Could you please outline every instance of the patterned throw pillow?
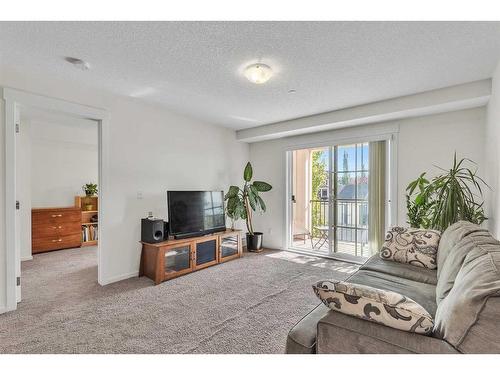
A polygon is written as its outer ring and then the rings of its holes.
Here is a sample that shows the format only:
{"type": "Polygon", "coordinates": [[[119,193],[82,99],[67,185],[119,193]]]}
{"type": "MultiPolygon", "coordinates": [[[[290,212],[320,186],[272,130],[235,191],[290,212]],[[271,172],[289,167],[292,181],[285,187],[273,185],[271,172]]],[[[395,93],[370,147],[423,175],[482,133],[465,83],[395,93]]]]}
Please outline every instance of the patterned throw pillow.
{"type": "Polygon", "coordinates": [[[436,259],[441,232],[434,230],[397,227],[393,227],[388,232],[384,243],[380,252],[380,257],[384,259],[401,263],[407,263],[416,266],[431,269],[437,269],[436,259]]]}
{"type": "Polygon", "coordinates": [[[374,288],[362,285],[339,281],[322,281],[312,286],[319,299],[328,307],[333,310],[390,327],[405,331],[423,334],[430,334],[434,324],[433,319],[429,313],[420,305],[411,299],[398,293],[374,288]]]}

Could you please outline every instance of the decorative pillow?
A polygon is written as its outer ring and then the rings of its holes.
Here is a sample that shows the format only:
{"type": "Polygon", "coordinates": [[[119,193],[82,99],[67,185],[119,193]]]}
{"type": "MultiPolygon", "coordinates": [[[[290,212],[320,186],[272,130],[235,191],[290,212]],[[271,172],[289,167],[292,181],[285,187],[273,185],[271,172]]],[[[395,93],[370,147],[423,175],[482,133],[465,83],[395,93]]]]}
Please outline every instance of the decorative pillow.
{"type": "Polygon", "coordinates": [[[438,248],[441,235],[440,231],[425,229],[406,228],[400,227],[393,227],[388,232],[384,243],[380,252],[380,257],[384,259],[401,263],[407,263],[416,266],[431,269],[437,269],[436,261],[438,248]]]}
{"type": "Polygon", "coordinates": [[[430,334],[434,324],[433,319],[429,313],[420,305],[411,299],[398,293],[374,288],[362,285],[339,281],[322,281],[312,286],[319,299],[328,307],[333,310],[390,327],[405,331],[423,334],[430,334]]]}

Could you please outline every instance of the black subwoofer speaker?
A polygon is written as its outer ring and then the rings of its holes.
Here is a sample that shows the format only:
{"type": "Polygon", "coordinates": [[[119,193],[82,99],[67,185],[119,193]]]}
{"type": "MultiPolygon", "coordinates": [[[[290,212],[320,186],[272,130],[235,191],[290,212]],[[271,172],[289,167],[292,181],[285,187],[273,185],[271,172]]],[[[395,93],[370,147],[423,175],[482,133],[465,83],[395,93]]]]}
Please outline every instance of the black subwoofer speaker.
{"type": "Polygon", "coordinates": [[[141,220],[141,241],[148,243],[156,243],[164,241],[164,221],[160,219],[150,219],[146,218],[141,220]]]}

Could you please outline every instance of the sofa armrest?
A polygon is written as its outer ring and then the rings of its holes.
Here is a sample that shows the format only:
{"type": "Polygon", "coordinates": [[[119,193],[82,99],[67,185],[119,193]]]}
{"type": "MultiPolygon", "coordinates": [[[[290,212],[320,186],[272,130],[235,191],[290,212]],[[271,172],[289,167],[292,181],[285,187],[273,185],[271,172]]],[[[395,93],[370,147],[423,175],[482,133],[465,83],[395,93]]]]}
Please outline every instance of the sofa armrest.
{"type": "Polygon", "coordinates": [[[366,353],[399,354],[422,353],[432,353],[441,354],[452,353],[456,354],[460,353],[445,341],[434,337],[403,331],[333,311],[329,311],[325,316],[320,319],[317,325],[317,333],[316,352],[321,354],[330,353],[359,354],[366,353]]]}
{"type": "Polygon", "coordinates": [[[323,303],[321,303],[298,322],[295,325],[288,333],[286,344],[286,354],[314,354],[316,351],[316,330],[318,322],[322,317],[330,311],[323,303]]]}

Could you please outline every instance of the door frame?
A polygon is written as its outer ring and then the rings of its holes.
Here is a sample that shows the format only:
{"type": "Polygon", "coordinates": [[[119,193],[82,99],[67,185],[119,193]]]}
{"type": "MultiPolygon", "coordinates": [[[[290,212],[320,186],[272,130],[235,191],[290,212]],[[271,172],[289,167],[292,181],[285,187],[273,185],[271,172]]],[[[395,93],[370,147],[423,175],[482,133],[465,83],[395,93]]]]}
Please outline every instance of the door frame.
{"type": "MultiPolygon", "coordinates": [[[[385,132],[375,132],[371,135],[349,136],[336,138],[317,142],[294,144],[284,148],[286,164],[285,162],[285,203],[284,238],[281,240],[284,245],[284,250],[287,250],[311,255],[311,253],[303,250],[293,248],[292,230],[293,222],[292,186],[293,182],[293,151],[304,149],[315,148],[333,147],[347,144],[362,143],[373,141],[386,141],[388,146],[386,150],[386,224],[385,222],[386,229],[395,225],[398,221],[398,163],[397,165],[399,124],[392,129],[385,132]]],[[[345,260],[349,260],[341,254],[329,251],[329,254],[316,253],[313,255],[322,257],[345,260]]]]}
{"type": "Polygon", "coordinates": [[[100,240],[98,244],[98,282],[103,286],[103,250],[101,246],[106,218],[107,207],[106,200],[108,189],[108,182],[106,178],[108,170],[108,151],[107,146],[109,142],[108,115],[106,110],[94,107],[79,104],[11,88],[3,88],[3,97],[5,109],[5,222],[6,276],[6,311],[16,310],[21,288],[17,286],[17,278],[20,274],[20,248],[16,241],[16,210],[15,206],[16,198],[16,124],[19,124],[20,114],[23,107],[32,107],[57,113],[62,113],[77,118],[96,121],[98,128],[98,174],[100,189],[99,193],[101,200],[100,205],[98,235],[100,240]]]}

